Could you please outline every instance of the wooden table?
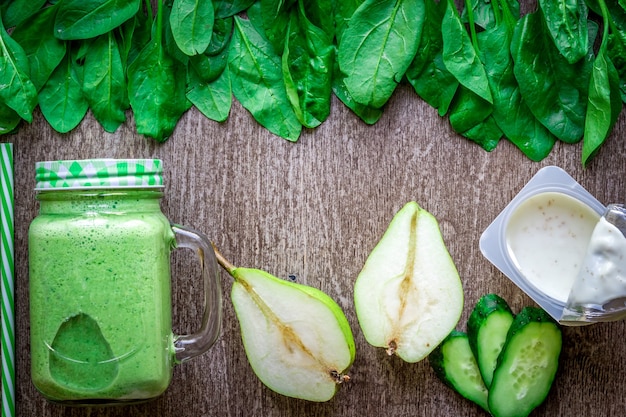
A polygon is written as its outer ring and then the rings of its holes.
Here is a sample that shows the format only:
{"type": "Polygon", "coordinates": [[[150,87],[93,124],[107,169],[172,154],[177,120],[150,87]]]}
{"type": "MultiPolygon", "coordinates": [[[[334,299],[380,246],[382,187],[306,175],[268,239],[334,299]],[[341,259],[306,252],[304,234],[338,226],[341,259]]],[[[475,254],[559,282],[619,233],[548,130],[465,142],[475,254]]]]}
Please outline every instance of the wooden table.
{"type": "MultiPolygon", "coordinates": [[[[540,163],[531,162],[505,140],[490,154],[452,131],[447,121],[417,97],[407,85],[397,90],[378,124],[367,126],[335,99],[329,120],[317,129],[304,132],[297,143],[288,142],[267,132],[236,102],[226,124],[212,122],[193,109],[185,115],[167,143],[159,144],[136,134],[132,118],[114,134],[106,134],[90,115],[70,134],[62,135],[53,131],[38,112],[32,125],[24,125],[17,135],[0,138],[15,143],[17,370],[17,407],[19,416],[158,416],[162,417],[237,416],[478,416],[486,413],[448,389],[435,377],[427,361],[409,365],[368,345],[359,329],[353,303],[352,286],[365,260],[397,210],[409,200],[415,200],[439,219],[445,241],[459,271],[465,291],[465,309],[457,328],[463,330],[473,304],[485,293],[495,292],[506,298],[515,312],[534,302],[485,259],[477,248],[480,234],[527,181],[543,166],[560,165],[603,203],[626,202],[626,147],[623,142],[626,126],[624,114],[597,158],[584,170],[580,164],[581,145],[557,144],[550,156],[540,163]],[[343,307],[356,338],[357,356],[350,373],[351,379],[330,402],[319,404],[281,397],[263,386],[248,365],[229,294],[232,279],[223,273],[224,314],[222,336],[208,353],[175,368],[172,384],[163,396],[149,403],[119,408],[72,409],[47,403],[34,389],[29,376],[29,352],[27,227],[39,208],[34,197],[34,163],[41,160],[95,158],[160,158],[164,160],[166,187],[163,210],[171,220],[195,227],[213,239],[224,255],[237,265],[264,269],[281,278],[294,274],[299,282],[324,290],[343,307]]],[[[563,328],[564,342],[559,373],[547,401],[534,412],[534,416],[578,415],[611,416],[622,414],[626,408],[626,350],[624,321],[583,328],[563,328]]],[[[192,332],[197,326],[201,309],[199,276],[193,253],[187,251],[173,254],[174,333],[192,332]]]]}

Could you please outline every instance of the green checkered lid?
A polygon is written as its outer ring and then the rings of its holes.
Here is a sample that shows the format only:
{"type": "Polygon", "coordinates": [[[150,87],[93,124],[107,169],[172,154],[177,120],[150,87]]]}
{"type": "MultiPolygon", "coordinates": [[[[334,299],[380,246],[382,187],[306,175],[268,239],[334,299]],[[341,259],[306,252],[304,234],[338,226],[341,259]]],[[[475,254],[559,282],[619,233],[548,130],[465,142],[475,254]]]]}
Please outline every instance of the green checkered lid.
{"type": "Polygon", "coordinates": [[[36,185],[35,190],[52,190],[56,189],[69,190],[103,188],[163,188],[162,161],[157,159],[89,159],[87,160],[70,160],[37,162],[35,166],[36,170],[36,185]]]}

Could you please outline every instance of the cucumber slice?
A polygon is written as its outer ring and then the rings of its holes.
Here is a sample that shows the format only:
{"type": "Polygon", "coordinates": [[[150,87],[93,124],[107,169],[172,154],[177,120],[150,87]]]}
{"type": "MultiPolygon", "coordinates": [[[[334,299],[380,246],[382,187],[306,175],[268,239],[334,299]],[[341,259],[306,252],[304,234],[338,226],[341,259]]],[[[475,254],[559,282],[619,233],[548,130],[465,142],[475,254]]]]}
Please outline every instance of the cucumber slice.
{"type": "Polygon", "coordinates": [[[497,417],[524,417],[529,415],[531,411],[543,402],[548,394],[557,371],[562,344],[562,338],[561,331],[557,323],[542,309],[535,307],[525,307],[515,318],[510,328],[506,342],[500,355],[489,392],[488,403],[492,414],[497,417]]]}
{"type": "Polygon", "coordinates": [[[467,326],[467,330],[470,346],[475,357],[481,374],[487,388],[491,386],[493,375],[499,355],[506,340],[509,329],[514,319],[514,315],[506,301],[496,294],[485,294],[477,303],[468,320],[467,326]]]}
{"type": "Polygon", "coordinates": [[[432,351],[428,357],[430,364],[438,378],[465,398],[471,400],[485,410],[489,412],[488,403],[488,391],[484,384],[474,357],[469,345],[467,334],[455,330],[450,333],[442,342],[439,346],[432,351]]]}

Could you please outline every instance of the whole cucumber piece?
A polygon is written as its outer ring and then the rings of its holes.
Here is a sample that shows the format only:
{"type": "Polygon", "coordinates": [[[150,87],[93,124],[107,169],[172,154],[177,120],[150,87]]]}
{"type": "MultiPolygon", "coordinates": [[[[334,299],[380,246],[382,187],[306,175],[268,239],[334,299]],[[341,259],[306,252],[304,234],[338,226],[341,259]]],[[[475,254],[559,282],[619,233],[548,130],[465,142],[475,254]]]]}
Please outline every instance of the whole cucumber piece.
{"type": "Polygon", "coordinates": [[[525,307],[515,318],[508,332],[507,339],[499,356],[497,365],[489,391],[488,402],[491,413],[496,417],[524,417],[529,415],[531,411],[543,402],[548,395],[557,371],[562,344],[562,336],[560,326],[543,309],[535,307],[525,307]]]}
{"type": "Polygon", "coordinates": [[[438,378],[465,398],[470,400],[477,404],[488,412],[488,391],[484,384],[474,357],[469,345],[467,334],[456,330],[454,330],[443,340],[441,344],[430,353],[428,357],[430,364],[438,378]]]}
{"type": "Polygon", "coordinates": [[[509,329],[514,319],[514,315],[506,301],[496,294],[486,294],[479,299],[470,315],[467,324],[467,331],[469,343],[478,365],[481,374],[488,389],[491,385],[493,375],[499,355],[506,341],[509,329]]]}

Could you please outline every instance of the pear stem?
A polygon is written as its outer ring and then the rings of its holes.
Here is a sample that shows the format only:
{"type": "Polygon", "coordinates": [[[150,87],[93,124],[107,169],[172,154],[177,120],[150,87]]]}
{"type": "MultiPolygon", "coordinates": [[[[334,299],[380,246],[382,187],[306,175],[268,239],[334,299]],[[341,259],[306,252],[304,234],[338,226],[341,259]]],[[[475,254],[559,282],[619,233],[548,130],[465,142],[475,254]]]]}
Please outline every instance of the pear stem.
{"type": "Polygon", "coordinates": [[[217,261],[232,277],[234,270],[237,268],[227,260],[219,251],[216,246],[213,242],[211,242],[215,255],[217,261]]]}
{"type": "Polygon", "coordinates": [[[348,375],[342,374],[335,370],[334,370],[330,372],[331,377],[334,381],[337,384],[341,384],[350,380],[350,376],[348,375]]]}

